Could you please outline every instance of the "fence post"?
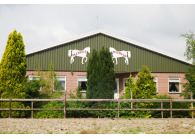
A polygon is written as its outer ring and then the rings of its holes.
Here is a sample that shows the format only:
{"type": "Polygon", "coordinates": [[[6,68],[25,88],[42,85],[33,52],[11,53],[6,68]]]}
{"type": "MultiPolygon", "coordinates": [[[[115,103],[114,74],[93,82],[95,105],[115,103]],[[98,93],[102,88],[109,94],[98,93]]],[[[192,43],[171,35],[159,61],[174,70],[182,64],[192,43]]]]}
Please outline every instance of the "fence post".
{"type": "Polygon", "coordinates": [[[99,113],[100,105],[100,101],[98,101],[98,119],[99,117],[99,113]]]}
{"type": "Polygon", "coordinates": [[[118,118],[119,120],[119,115],[120,103],[119,98],[118,100],[118,118]]]}
{"type": "Polygon", "coordinates": [[[10,99],[9,104],[9,118],[11,118],[11,105],[12,99],[10,99]]]}
{"type": "Polygon", "coordinates": [[[66,118],[66,90],[65,92],[64,105],[64,118],[66,118]]]}
{"type": "Polygon", "coordinates": [[[170,101],[170,115],[172,119],[172,98],[170,101]]]}
{"type": "MultiPolygon", "coordinates": [[[[133,111],[132,112],[133,107],[133,101],[132,100],[131,102],[131,114],[133,111]]],[[[132,95],[133,95],[131,90],[131,100],[133,99],[133,96],[132,95]]]]}
{"type": "MultiPolygon", "coordinates": [[[[192,115],[192,120],[194,117],[193,106],[193,102],[191,102],[192,115]]],[[[191,91],[191,100],[193,100],[193,95],[191,91]]]]}
{"type": "Polygon", "coordinates": [[[31,118],[33,118],[33,101],[31,101],[31,118]]]}
{"type": "MultiPolygon", "coordinates": [[[[161,116],[163,120],[163,110],[161,110],[161,116]]],[[[163,102],[161,102],[161,109],[163,109],[163,102]]]]}

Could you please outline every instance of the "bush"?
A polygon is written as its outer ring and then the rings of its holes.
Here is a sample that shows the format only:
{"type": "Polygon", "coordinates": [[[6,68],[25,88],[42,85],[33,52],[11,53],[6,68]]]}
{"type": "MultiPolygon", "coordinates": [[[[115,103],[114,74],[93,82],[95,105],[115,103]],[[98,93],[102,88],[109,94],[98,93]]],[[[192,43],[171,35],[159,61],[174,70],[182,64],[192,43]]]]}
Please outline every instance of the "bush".
{"type": "Polygon", "coordinates": [[[27,99],[31,99],[34,98],[32,99],[39,98],[40,98],[40,91],[39,93],[40,87],[40,81],[38,80],[33,80],[26,82],[25,86],[26,98],[27,99]]]}
{"type": "MultiPolygon", "coordinates": [[[[175,109],[188,109],[190,108],[190,104],[186,102],[173,102],[172,104],[172,108],[175,109]]],[[[183,118],[190,117],[189,112],[187,111],[173,111],[172,115],[174,119],[175,118],[183,118]]],[[[153,111],[152,113],[152,117],[157,118],[161,118],[161,111],[153,111]]],[[[172,97],[165,95],[161,95],[156,97],[158,98],[156,99],[173,99],[172,97]]],[[[160,102],[156,102],[149,108],[161,108],[161,104],[160,102]]],[[[170,109],[170,102],[163,102],[163,108],[166,109],[170,109]]],[[[169,118],[170,116],[170,111],[164,111],[163,113],[163,117],[165,118],[169,118]]]]}
{"type": "MultiPolygon", "coordinates": [[[[34,114],[34,117],[37,118],[63,118],[64,116],[64,115],[63,111],[57,111],[50,110],[46,111],[39,111],[34,114]]],[[[50,109],[63,109],[64,107],[64,103],[62,102],[51,101],[44,105],[43,106],[42,108],[47,109],[47,108],[50,109]]]]}
{"type": "MultiPolygon", "coordinates": [[[[24,111],[13,111],[12,109],[11,113],[11,117],[14,118],[23,118],[28,117],[27,114],[28,116],[28,112],[24,111]]],[[[29,106],[25,106],[23,103],[19,102],[12,102],[11,104],[11,108],[31,108],[29,106]]],[[[9,111],[1,111],[1,117],[4,118],[8,118],[9,116],[9,111]]],[[[1,102],[1,108],[9,108],[9,102],[1,102]]]]}

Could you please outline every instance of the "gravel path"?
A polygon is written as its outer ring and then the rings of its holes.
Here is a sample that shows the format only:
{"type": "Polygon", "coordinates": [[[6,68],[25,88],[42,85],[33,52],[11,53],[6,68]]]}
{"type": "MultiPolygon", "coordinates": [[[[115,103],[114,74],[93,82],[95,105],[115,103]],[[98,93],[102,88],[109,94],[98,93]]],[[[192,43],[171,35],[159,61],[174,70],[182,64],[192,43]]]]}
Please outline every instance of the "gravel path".
{"type": "Polygon", "coordinates": [[[195,134],[195,119],[189,119],[185,118],[181,119],[125,119],[108,119],[104,118],[100,119],[91,119],[93,118],[88,119],[84,118],[80,119],[74,119],[69,119],[0,119],[0,134],[75,134],[86,133],[121,134],[195,134]]]}

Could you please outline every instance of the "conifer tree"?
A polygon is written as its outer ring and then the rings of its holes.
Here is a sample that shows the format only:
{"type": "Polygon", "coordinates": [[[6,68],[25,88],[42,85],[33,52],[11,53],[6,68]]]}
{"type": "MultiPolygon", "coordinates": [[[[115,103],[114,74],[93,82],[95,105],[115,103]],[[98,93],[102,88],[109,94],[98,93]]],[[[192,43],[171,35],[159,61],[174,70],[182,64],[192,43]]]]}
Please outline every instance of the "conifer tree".
{"type": "MultiPolygon", "coordinates": [[[[0,90],[2,91],[1,98],[12,99],[21,98],[25,98],[26,95],[24,91],[26,79],[25,77],[26,73],[26,69],[27,65],[26,60],[25,48],[22,35],[15,30],[8,36],[8,39],[5,51],[4,52],[0,65],[0,90]]],[[[22,103],[18,102],[13,102],[12,105],[12,107],[24,107],[24,105],[22,103]]],[[[19,112],[13,112],[12,114],[13,118],[15,116],[21,116],[24,115],[19,112]]],[[[8,103],[2,103],[1,107],[7,107],[8,103]]],[[[0,114],[3,114],[3,117],[6,117],[5,111],[0,114]]]]}
{"type": "Polygon", "coordinates": [[[97,98],[98,87],[99,77],[99,68],[98,61],[99,57],[98,52],[94,49],[92,52],[90,59],[89,57],[89,62],[87,68],[87,90],[86,97],[89,98],[94,99],[92,98],[97,98]]]}
{"type": "MultiPolygon", "coordinates": [[[[133,91],[133,98],[136,99],[151,99],[156,98],[156,86],[153,80],[154,80],[154,76],[151,75],[151,70],[150,72],[148,67],[143,65],[142,68],[142,72],[141,70],[138,74],[138,78],[134,86],[133,91]]],[[[140,102],[136,103],[134,107],[137,108],[147,108],[153,105],[153,104],[154,103],[150,102],[145,103],[140,102]]],[[[146,118],[151,117],[152,111],[139,111],[141,112],[137,112],[137,115],[141,116],[146,118]]]]}
{"type": "Polygon", "coordinates": [[[112,56],[108,49],[103,47],[99,52],[99,58],[100,70],[99,77],[100,75],[100,80],[99,85],[100,83],[99,91],[100,89],[100,94],[99,98],[106,99],[113,99],[114,97],[114,91],[116,88],[115,74],[114,69],[114,64],[112,58],[112,56]]]}
{"type": "Polygon", "coordinates": [[[96,50],[93,50],[92,55],[89,59],[89,61],[87,69],[87,80],[88,78],[87,87],[87,98],[102,99],[112,99],[114,96],[114,90],[116,87],[115,77],[114,68],[114,63],[113,63],[111,54],[107,48],[105,50],[104,46],[98,53],[96,50]]]}
{"type": "Polygon", "coordinates": [[[26,56],[24,48],[25,47],[23,41],[22,35],[19,32],[18,35],[16,30],[15,30],[9,35],[5,51],[2,58],[0,65],[0,89],[2,92],[2,98],[25,98],[25,93],[21,91],[24,89],[24,84],[23,84],[26,80],[25,76],[26,74],[26,69],[27,65],[26,60],[26,56]]]}
{"type": "Polygon", "coordinates": [[[133,98],[136,99],[151,99],[156,97],[156,86],[153,80],[154,80],[154,76],[151,75],[151,70],[150,72],[148,67],[143,65],[142,70],[143,71],[139,72],[137,81],[136,81],[133,91],[133,98]]]}

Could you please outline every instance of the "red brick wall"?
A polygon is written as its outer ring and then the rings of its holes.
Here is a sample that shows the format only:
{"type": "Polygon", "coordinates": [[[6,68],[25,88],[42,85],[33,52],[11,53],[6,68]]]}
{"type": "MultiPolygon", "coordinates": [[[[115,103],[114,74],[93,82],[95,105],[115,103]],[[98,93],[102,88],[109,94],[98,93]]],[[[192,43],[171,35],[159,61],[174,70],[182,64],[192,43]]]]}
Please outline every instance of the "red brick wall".
{"type": "MultiPolygon", "coordinates": [[[[171,77],[178,77],[180,78],[180,82],[183,83],[185,82],[184,78],[185,74],[183,73],[152,73],[153,76],[158,77],[158,95],[166,94],[171,96],[175,98],[180,98],[179,95],[180,94],[169,94],[168,91],[168,78],[171,77]]],[[[78,82],[77,84],[78,76],[86,76],[86,72],[66,72],[56,71],[57,75],[66,76],[66,87],[67,97],[69,97],[70,91],[74,94],[76,93],[75,90],[77,88],[78,82]]],[[[120,97],[123,96],[124,90],[124,78],[128,78],[130,74],[130,73],[116,73],[116,78],[120,79],[119,80],[119,87],[120,97]]],[[[37,72],[35,71],[27,71],[27,75],[37,75],[37,72]]],[[[137,73],[131,73],[135,79],[137,79],[137,73]]],[[[181,92],[183,89],[183,87],[181,83],[181,92]]]]}
{"type": "Polygon", "coordinates": [[[158,94],[161,95],[166,93],[167,94],[172,97],[177,98],[184,98],[179,96],[180,94],[178,93],[174,94],[176,93],[168,93],[169,91],[169,87],[168,78],[171,77],[176,77],[180,78],[180,83],[181,91],[180,89],[181,93],[184,89],[182,83],[184,83],[187,81],[183,78],[185,77],[185,73],[152,73],[153,76],[158,77],[158,94]]]}
{"type": "MultiPolygon", "coordinates": [[[[78,85],[77,80],[78,76],[86,76],[86,72],[71,72],[73,73],[69,72],[55,71],[56,74],[62,76],[66,76],[66,87],[67,97],[69,97],[71,91],[72,94],[76,94],[76,93],[75,91],[78,85]]],[[[37,72],[35,71],[27,71],[27,75],[37,75],[37,72]]]]}
{"type": "MultiPolygon", "coordinates": [[[[170,77],[176,77],[180,78],[180,83],[184,83],[187,81],[183,78],[185,77],[185,73],[152,73],[153,76],[158,77],[158,95],[167,94],[169,96],[176,98],[184,98],[179,96],[181,94],[177,93],[169,93],[169,88],[168,90],[169,86],[168,79],[170,77]]],[[[123,96],[124,90],[124,86],[123,82],[124,80],[122,79],[127,78],[128,78],[130,74],[128,73],[124,74],[116,74],[116,78],[119,78],[119,87],[120,97],[123,96]]],[[[135,79],[136,81],[138,77],[138,75],[137,77],[138,73],[132,73],[132,75],[135,79]]],[[[183,86],[184,85],[180,84],[181,88],[181,93],[184,89],[183,86]]]]}

